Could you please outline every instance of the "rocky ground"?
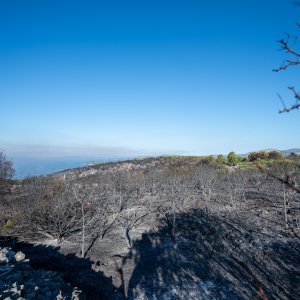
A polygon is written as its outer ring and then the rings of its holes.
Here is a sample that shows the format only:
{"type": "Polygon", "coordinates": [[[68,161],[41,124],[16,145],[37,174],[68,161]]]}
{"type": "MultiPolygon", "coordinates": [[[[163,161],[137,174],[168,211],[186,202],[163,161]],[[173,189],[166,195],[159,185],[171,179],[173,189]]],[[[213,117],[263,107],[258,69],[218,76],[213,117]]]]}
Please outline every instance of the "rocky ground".
{"type": "Polygon", "coordinates": [[[0,299],[42,299],[55,299],[59,300],[68,299],[78,300],[82,298],[82,291],[77,288],[72,286],[64,280],[62,273],[51,271],[44,269],[36,269],[30,266],[29,259],[26,259],[24,253],[19,250],[16,254],[10,247],[0,248],[0,299]]]}
{"type": "Polygon", "coordinates": [[[17,299],[33,299],[42,300],[53,299],[57,300],[70,299],[74,300],[85,299],[106,299],[112,297],[119,299],[118,292],[112,285],[110,280],[102,275],[102,273],[93,271],[91,262],[87,259],[81,259],[73,255],[63,255],[54,246],[36,245],[22,242],[18,242],[10,247],[0,247],[0,299],[12,300],[17,299]],[[12,249],[23,249],[15,252],[12,249]]]}

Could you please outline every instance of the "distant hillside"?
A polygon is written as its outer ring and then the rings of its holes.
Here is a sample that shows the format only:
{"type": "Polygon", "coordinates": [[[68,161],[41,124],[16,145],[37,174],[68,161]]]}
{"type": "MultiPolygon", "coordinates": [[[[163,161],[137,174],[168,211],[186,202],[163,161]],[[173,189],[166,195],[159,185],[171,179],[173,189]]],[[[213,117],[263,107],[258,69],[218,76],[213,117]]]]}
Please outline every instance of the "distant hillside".
{"type": "Polygon", "coordinates": [[[281,150],[269,148],[270,149],[262,149],[254,151],[249,152],[244,154],[239,154],[239,156],[244,157],[248,156],[251,152],[257,152],[264,151],[268,152],[273,151],[278,151],[282,153],[286,156],[290,155],[292,153],[300,154],[300,148],[293,148],[285,150],[281,150]]]}
{"type": "Polygon", "coordinates": [[[300,154],[300,148],[290,148],[292,149],[282,150],[278,150],[281,152],[285,155],[288,155],[292,153],[300,154]]]}
{"type": "MultiPolygon", "coordinates": [[[[184,161],[188,164],[192,162],[199,162],[204,156],[161,156],[162,157],[154,157],[146,159],[130,159],[129,157],[107,158],[106,157],[100,158],[92,158],[88,157],[84,158],[71,157],[47,158],[36,158],[16,157],[12,159],[16,171],[15,178],[20,179],[29,176],[34,176],[57,173],[78,173],[87,171],[92,172],[91,170],[106,168],[116,168],[120,167],[122,168],[126,165],[132,165],[138,168],[142,166],[143,169],[148,162],[150,161],[155,164],[159,164],[170,159],[174,162],[175,157],[182,163],[184,161]],[[124,164],[115,164],[111,165],[111,163],[121,162],[122,160],[124,164]]],[[[256,150],[259,151],[280,151],[286,156],[293,152],[299,154],[300,154],[300,148],[293,148],[285,150],[267,149],[256,150]]],[[[240,157],[247,157],[251,152],[243,154],[239,154],[240,157]]],[[[213,156],[217,158],[217,155],[213,156]]]]}

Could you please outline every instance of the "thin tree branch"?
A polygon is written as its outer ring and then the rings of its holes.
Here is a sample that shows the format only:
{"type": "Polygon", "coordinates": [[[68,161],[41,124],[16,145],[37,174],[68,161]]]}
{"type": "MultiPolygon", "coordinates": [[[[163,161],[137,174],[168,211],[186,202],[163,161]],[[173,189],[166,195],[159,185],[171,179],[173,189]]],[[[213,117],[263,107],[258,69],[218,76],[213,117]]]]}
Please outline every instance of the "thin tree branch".
{"type": "Polygon", "coordinates": [[[293,92],[294,96],[294,97],[296,100],[295,104],[289,107],[286,107],[281,97],[279,96],[283,104],[284,108],[281,110],[279,110],[279,113],[290,112],[292,110],[299,109],[300,107],[300,95],[295,89],[293,86],[289,87],[289,89],[293,92]]]}

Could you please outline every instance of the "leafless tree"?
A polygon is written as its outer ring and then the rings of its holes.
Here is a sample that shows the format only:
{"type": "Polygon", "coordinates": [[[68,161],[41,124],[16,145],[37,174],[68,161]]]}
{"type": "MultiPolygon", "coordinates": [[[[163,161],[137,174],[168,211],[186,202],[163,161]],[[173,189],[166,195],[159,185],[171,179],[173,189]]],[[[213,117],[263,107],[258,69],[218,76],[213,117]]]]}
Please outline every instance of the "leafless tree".
{"type": "Polygon", "coordinates": [[[242,200],[246,200],[245,193],[246,184],[247,180],[246,174],[242,171],[234,171],[234,172],[226,174],[221,182],[224,186],[225,194],[226,199],[229,199],[229,202],[233,208],[234,207],[238,204],[238,202],[242,200]]]}
{"type": "Polygon", "coordinates": [[[146,174],[146,178],[147,182],[146,183],[147,191],[151,197],[156,197],[159,193],[161,188],[162,176],[164,176],[162,170],[152,170],[146,174]]]}
{"type": "Polygon", "coordinates": [[[9,160],[7,158],[5,154],[1,149],[0,151],[0,197],[1,195],[3,196],[10,193],[11,188],[12,184],[11,179],[13,177],[15,170],[14,170],[12,162],[9,160]]]}
{"type": "Polygon", "coordinates": [[[297,226],[297,218],[299,213],[297,207],[293,207],[294,204],[296,200],[296,197],[295,197],[297,193],[287,185],[275,179],[272,180],[271,186],[273,194],[272,196],[274,209],[278,209],[280,213],[280,214],[284,215],[282,220],[286,229],[291,226],[293,226],[291,220],[293,219],[288,216],[291,215],[292,211],[296,213],[295,225],[297,226]]]}
{"type": "Polygon", "coordinates": [[[9,160],[7,158],[4,152],[5,151],[0,150],[0,180],[10,179],[13,177],[15,170],[14,170],[12,162],[9,160]]]}
{"type": "Polygon", "coordinates": [[[151,213],[151,198],[146,198],[147,190],[146,185],[147,181],[146,177],[143,173],[125,172],[127,173],[122,173],[118,174],[115,183],[116,190],[119,194],[119,200],[117,203],[119,208],[118,225],[122,228],[129,247],[132,245],[131,231],[135,228],[142,224],[147,216],[151,213]]]}
{"type": "Polygon", "coordinates": [[[32,179],[22,187],[18,204],[15,208],[14,218],[17,222],[19,231],[18,234],[26,238],[37,236],[42,236],[54,239],[59,243],[64,239],[77,235],[81,235],[81,254],[83,258],[92,247],[99,237],[103,238],[113,227],[119,212],[119,200],[112,184],[106,184],[106,182],[100,182],[95,184],[87,183],[84,184],[71,182],[66,182],[59,178],[47,177],[41,176],[32,179]]]}
{"type": "Polygon", "coordinates": [[[90,226],[86,230],[86,234],[88,241],[88,245],[86,250],[85,255],[91,250],[98,239],[102,239],[112,230],[113,230],[119,217],[120,211],[120,199],[121,195],[115,190],[113,184],[99,181],[96,188],[94,193],[93,208],[95,212],[90,222],[90,226]]]}
{"type": "Polygon", "coordinates": [[[96,197],[95,196],[95,186],[83,185],[76,185],[70,186],[71,191],[74,198],[74,204],[78,203],[80,205],[81,217],[80,215],[81,223],[81,256],[85,258],[86,252],[86,236],[88,233],[94,226],[98,217],[95,202],[96,197]]]}
{"type": "Polygon", "coordinates": [[[183,212],[190,208],[194,207],[194,195],[193,190],[190,183],[187,179],[186,174],[181,174],[171,173],[167,171],[164,174],[164,180],[161,184],[161,188],[159,197],[161,203],[158,209],[161,215],[165,221],[167,225],[170,230],[171,237],[176,241],[176,235],[177,217],[178,213],[183,212]]]}
{"type": "Polygon", "coordinates": [[[196,192],[204,202],[205,206],[206,216],[208,216],[210,204],[212,198],[215,194],[215,190],[217,181],[217,171],[215,168],[207,166],[202,166],[199,168],[197,168],[193,174],[193,178],[195,182],[195,188],[196,192]]]}
{"type": "MultiPolygon", "coordinates": [[[[152,197],[148,196],[149,186],[149,181],[143,172],[136,172],[128,170],[126,171],[120,171],[98,175],[96,179],[92,183],[87,177],[80,187],[85,189],[85,185],[94,186],[92,206],[95,213],[92,218],[88,214],[89,222],[89,226],[85,225],[82,233],[82,245],[85,249],[85,254],[92,248],[98,239],[103,239],[110,231],[114,229],[117,225],[123,229],[125,237],[130,247],[131,243],[131,230],[142,224],[146,216],[154,211],[152,197]]],[[[77,197],[85,200],[84,195],[77,197]]],[[[82,221],[87,222],[86,216],[82,221]]]]}
{"type": "Polygon", "coordinates": [[[125,236],[129,247],[133,246],[132,245],[132,241],[131,234],[132,229],[137,227],[143,223],[145,218],[149,213],[149,211],[145,210],[141,207],[131,207],[121,212],[120,217],[119,215],[118,221],[119,225],[124,229],[125,236]]]}
{"type": "Polygon", "coordinates": [[[37,235],[38,236],[44,236],[52,239],[56,239],[59,244],[63,239],[81,231],[81,215],[80,206],[73,199],[69,189],[61,180],[49,177],[41,176],[33,179],[22,188],[20,198],[15,208],[15,219],[21,235],[26,238],[37,235]]]}

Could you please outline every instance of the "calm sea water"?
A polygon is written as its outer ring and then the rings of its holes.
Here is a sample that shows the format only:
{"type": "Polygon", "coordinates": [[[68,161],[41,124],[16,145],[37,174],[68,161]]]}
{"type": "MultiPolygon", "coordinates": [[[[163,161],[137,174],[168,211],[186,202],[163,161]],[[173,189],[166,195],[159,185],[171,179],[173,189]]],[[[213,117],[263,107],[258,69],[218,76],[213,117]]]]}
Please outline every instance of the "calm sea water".
{"type": "Polygon", "coordinates": [[[29,176],[44,175],[53,173],[68,169],[83,167],[87,166],[91,164],[109,162],[124,160],[129,159],[124,157],[114,158],[109,158],[105,157],[101,158],[69,158],[28,158],[16,157],[14,158],[10,158],[14,165],[15,171],[15,178],[20,179],[29,176]]]}

